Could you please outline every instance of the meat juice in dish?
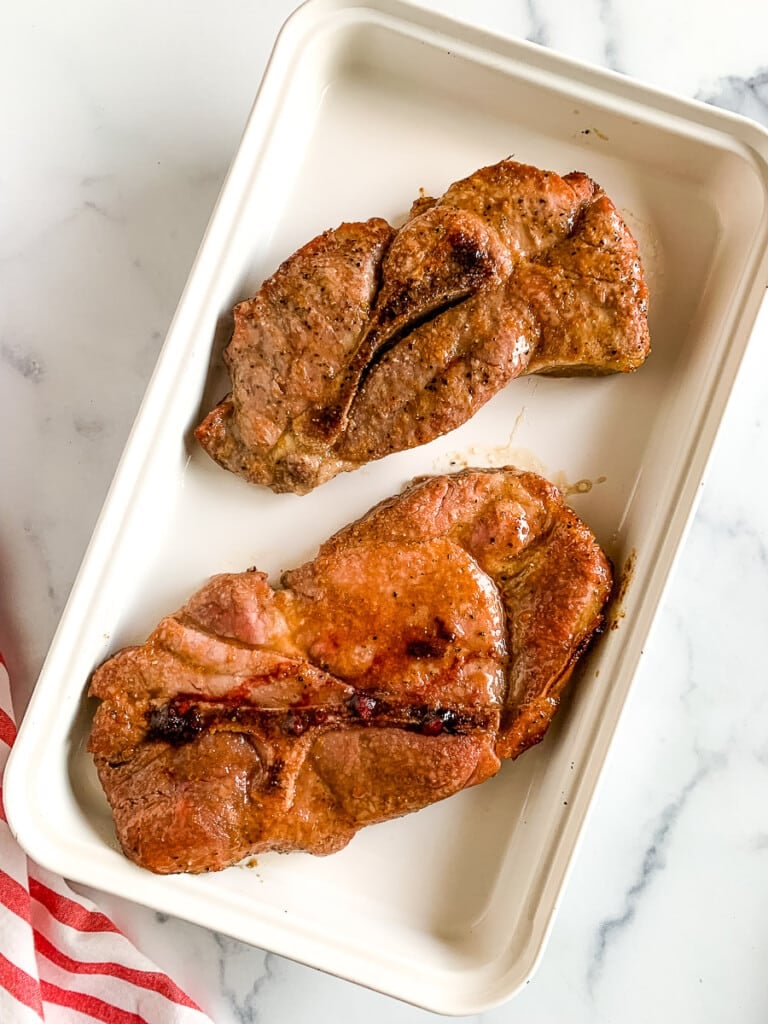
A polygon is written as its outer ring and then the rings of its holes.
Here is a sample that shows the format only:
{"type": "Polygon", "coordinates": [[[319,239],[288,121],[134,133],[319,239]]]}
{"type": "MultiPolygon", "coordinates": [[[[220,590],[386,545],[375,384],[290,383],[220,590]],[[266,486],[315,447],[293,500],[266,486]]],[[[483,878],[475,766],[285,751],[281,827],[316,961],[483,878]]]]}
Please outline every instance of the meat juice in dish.
{"type": "Polygon", "coordinates": [[[138,864],[159,873],[215,871],[264,851],[330,854],[344,847],[361,827],[411,812],[494,776],[504,758],[513,758],[543,738],[574,665],[600,626],[612,584],[611,565],[588,528],[565,504],[556,487],[534,474],[505,467],[420,479],[323,543],[315,559],[284,575],[281,589],[273,589],[258,570],[212,577],[180,610],[162,620],[144,644],[119,651],[94,673],[89,692],[100,700],[89,742],[124,853],[138,864]]]}
{"type": "Polygon", "coordinates": [[[632,371],[642,365],[650,349],[647,319],[648,293],[636,243],[611,200],[586,173],[558,174],[506,159],[451,185],[441,198],[417,198],[405,224],[397,231],[379,217],[326,231],[287,259],[255,296],[235,306],[233,335],[224,355],[233,389],[196,429],[196,437],[210,456],[226,469],[278,491],[305,493],[342,471],[349,471],[394,452],[418,446],[461,425],[510,380],[523,374],[597,374],[632,371]]]}

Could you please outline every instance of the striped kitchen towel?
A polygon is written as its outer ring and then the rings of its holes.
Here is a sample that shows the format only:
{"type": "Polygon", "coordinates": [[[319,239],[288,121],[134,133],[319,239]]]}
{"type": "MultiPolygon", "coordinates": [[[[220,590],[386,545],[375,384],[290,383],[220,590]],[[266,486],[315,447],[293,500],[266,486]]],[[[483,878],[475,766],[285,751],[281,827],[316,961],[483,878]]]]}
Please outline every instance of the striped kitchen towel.
{"type": "MultiPolygon", "coordinates": [[[[73,891],[64,880],[32,863],[14,840],[6,821],[0,788],[0,1023],[5,1024],[31,1024],[40,1020],[57,1024],[87,1024],[88,1020],[112,1024],[211,1024],[210,1019],[165,975],[156,969],[94,904],[73,891]]],[[[0,654],[0,778],[16,734],[8,676],[0,654]]]]}

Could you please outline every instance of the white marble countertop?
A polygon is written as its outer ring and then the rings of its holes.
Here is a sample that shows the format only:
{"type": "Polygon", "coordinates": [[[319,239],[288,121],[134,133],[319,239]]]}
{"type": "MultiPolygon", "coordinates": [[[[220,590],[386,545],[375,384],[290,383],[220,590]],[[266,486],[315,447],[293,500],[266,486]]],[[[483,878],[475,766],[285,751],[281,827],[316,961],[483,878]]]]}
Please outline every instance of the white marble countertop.
{"type": "MultiPolygon", "coordinates": [[[[0,640],[23,708],[57,622],[277,32],[295,0],[256,3],[243,0],[57,4],[52,0],[10,0],[0,13],[0,297],[0,640]]],[[[489,1024],[670,1020],[763,1022],[768,1014],[764,969],[768,954],[768,661],[764,636],[768,612],[768,311],[765,307],[720,435],[700,506],[614,744],[609,763],[540,970],[518,998],[481,1018],[489,1024]]],[[[672,91],[712,101],[768,123],[768,6],[751,0],[701,0],[694,13],[679,0],[586,0],[578,5],[561,0],[433,0],[429,6],[629,74],[672,91]]],[[[103,908],[221,1024],[240,1022],[426,1021],[432,1015],[190,925],[96,893],[103,908]]]]}

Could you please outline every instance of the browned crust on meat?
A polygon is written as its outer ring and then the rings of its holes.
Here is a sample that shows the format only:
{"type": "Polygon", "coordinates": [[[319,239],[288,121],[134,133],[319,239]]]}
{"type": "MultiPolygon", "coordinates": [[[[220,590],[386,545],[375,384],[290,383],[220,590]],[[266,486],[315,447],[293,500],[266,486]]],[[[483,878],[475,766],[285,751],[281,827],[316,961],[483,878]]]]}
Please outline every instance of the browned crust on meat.
{"type": "Polygon", "coordinates": [[[232,393],[204,419],[195,433],[203,448],[223,467],[276,491],[306,492],[340,473],[395,452],[424,443],[462,424],[514,377],[531,373],[571,375],[630,372],[640,367],[650,351],[647,317],[648,294],[636,242],[612,202],[595,182],[581,172],[560,175],[506,159],[451,185],[442,197],[417,199],[405,224],[396,232],[380,219],[343,225],[314,239],[286,261],[253,298],[236,306],[234,334],[224,356],[232,377],[232,393]]]}
{"type": "Polygon", "coordinates": [[[144,644],[119,651],[94,673],[89,692],[100,700],[88,745],[111,806],[121,847],[131,859],[157,873],[216,870],[258,852],[302,850],[323,855],[342,848],[360,827],[413,811],[494,775],[502,758],[514,758],[544,736],[574,665],[600,625],[612,582],[611,566],[589,530],[565,504],[556,488],[535,474],[508,469],[474,470],[417,481],[323,543],[315,559],[286,574],[278,591],[257,571],[213,577],[178,612],[162,620],[144,644]]]}

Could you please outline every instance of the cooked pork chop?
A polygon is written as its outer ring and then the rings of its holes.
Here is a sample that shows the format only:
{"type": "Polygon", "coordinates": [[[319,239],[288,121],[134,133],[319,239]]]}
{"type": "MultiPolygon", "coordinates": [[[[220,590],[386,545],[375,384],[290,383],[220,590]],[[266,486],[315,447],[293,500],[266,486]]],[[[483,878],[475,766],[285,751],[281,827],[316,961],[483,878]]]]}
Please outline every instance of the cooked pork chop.
{"type": "Polygon", "coordinates": [[[94,673],[90,693],[100,699],[89,742],[125,854],[141,865],[158,873],[214,871],[266,850],[329,854],[344,847],[360,827],[411,812],[493,776],[504,758],[513,758],[543,737],[574,664],[599,626],[611,586],[611,567],[589,530],[563,502],[559,492],[538,475],[509,469],[463,472],[419,481],[327,540],[314,560],[286,574],[278,591],[257,571],[213,577],[181,610],[161,621],[144,645],[121,650],[94,673]]]}
{"type": "Polygon", "coordinates": [[[634,371],[648,355],[647,292],[636,243],[610,200],[590,178],[576,171],[563,177],[506,159],[452,185],[440,199],[421,197],[398,232],[380,218],[327,231],[288,259],[254,297],[236,306],[234,334],[224,356],[232,378],[232,393],[210,412],[194,433],[207,452],[224,467],[272,490],[304,493],[341,472],[430,440],[462,424],[511,379],[525,373],[587,374],[634,371]]]}

